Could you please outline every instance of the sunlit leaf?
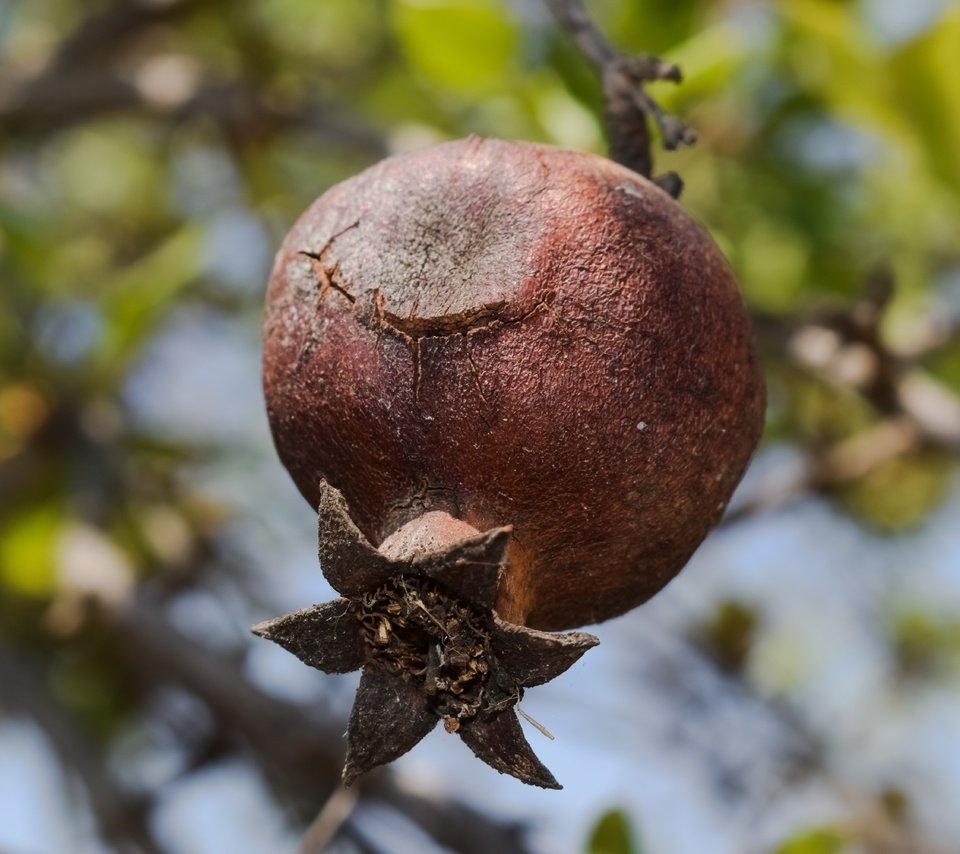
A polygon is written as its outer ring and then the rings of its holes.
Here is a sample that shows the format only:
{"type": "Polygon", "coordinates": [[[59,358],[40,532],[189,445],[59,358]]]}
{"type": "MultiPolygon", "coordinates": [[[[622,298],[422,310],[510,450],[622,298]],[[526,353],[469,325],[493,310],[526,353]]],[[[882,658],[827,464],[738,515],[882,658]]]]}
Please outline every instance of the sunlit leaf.
{"type": "Polygon", "coordinates": [[[657,97],[662,106],[669,107],[729,86],[730,76],[736,72],[747,56],[746,47],[739,32],[726,22],[722,22],[696,33],[687,40],[677,45],[664,54],[664,59],[677,65],[682,69],[683,81],[680,85],[663,84],[657,91],[657,97]]]}
{"type": "MultiPolygon", "coordinates": [[[[327,66],[340,67],[351,67],[380,51],[381,20],[383,16],[383,4],[374,0],[350,0],[346,2],[318,2],[314,0],[261,0],[250,7],[255,22],[287,49],[306,58],[311,58],[327,66]]],[[[220,41],[229,36],[229,30],[220,36],[220,41]]]]}
{"type": "Polygon", "coordinates": [[[808,265],[809,247],[797,231],[760,218],[742,238],[738,247],[737,266],[740,272],[741,285],[754,306],[772,311],[784,311],[796,305],[804,290],[808,265]]]}
{"type": "Polygon", "coordinates": [[[937,176],[950,183],[955,191],[960,191],[960,77],[957,73],[957,58],[960,54],[960,8],[953,6],[937,24],[893,57],[890,77],[905,117],[913,126],[916,143],[925,149],[937,176]]]}
{"type": "Polygon", "coordinates": [[[663,53],[670,47],[688,36],[695,27],[705,6],[710,5],[702,0],[618,0],[604,3],[594,2],[587,4],[599,23],[621,50],[635,52],[650,52],[663,53]]]}
{"type": "Polygon", "coordinates": [[[502,86],[511,72],[518,41],[517,27],[509,18],[507,5],[496,0],[398,0],[392,6],[394,28],[408,61],[436,87],[466,94],[478,94],[502,86]]]}
{"type": "Polygon", "coordinates": [[[841,828],[829,826],[825,826],[800,833],[781,843],[775,850],[775,854],[843,854],[847,849],[847,833],[841,828]]]}
{"type": "Polygon", "coordinates": [[[109,374],[124,367],[125,361],[144,341],[146,335],[172,307],[175,296],[195,280],[199,271],[202,246],[202,233],[198,226],[184,225],[149,254],[118,272],[103,285],[103,310],[106,326],[97,357],[98,368],[109,374]]]}
{"type": "Polygon", "coordinates": [[[26,596],[48,596],[55,586],[55,559],[56,537],[61,518],[59,508],[53,503],[24,506],[0,527],[0,581],[18,594],[26,596]]]}

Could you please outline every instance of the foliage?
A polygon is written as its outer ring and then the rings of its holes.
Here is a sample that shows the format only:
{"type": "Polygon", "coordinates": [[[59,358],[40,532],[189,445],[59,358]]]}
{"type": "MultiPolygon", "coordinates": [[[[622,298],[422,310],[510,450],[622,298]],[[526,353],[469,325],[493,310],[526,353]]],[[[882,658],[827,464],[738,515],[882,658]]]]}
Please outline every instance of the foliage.
{"type": "Polygon", "coordinates": [[[612,810],[599,817],[589,837],[586,848],[587,854],[642,854],[642,849],[637,844],[629,819],[625,813],[619,810],[612,810]]]}
{"type": "Polygon", "coordinates": [[[842,829],[831,827],[823,827],[807,831],[795,836],[781,844],[776,850],[775,854],[841,854],[846,848],[846,835],[842,829]]]}

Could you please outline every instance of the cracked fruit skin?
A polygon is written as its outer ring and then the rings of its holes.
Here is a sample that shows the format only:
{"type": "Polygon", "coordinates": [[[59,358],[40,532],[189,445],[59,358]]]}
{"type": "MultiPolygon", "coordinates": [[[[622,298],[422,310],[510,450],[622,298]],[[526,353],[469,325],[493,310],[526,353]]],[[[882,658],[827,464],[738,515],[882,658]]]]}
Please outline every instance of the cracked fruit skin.
{"type": "Polygon", "coordinates": [[[598,156],[533,144],[472,137],[389,158],[324,193],[297,222],[279,251],[269,287],[265,327],[264,382],[269,418],[278,452],[306,499],[316,508],[324,479],[343,493],[359,531],[374,545],[427,511],[443,511],[481,531],[513,525],[496,601],[498,615],[511,623],[551,632],[611,618],[644,602],[677,574],[720,516],[759,438],[765,397],[746,312],[727,264],[712,240],[667,194],[634,172],[598,156]]]}

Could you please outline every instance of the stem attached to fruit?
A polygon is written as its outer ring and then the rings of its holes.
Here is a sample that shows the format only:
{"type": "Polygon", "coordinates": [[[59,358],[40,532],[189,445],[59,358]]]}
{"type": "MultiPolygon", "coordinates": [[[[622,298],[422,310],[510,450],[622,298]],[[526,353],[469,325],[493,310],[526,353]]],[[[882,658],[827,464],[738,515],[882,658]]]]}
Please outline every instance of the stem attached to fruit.
{"type": "MultiPolygon", "coordinates": [[[[582,0],[546,0],[557,22],[568,33],[601,76],[605,101],[605,119],[611,158],[645,177],[651,178],[653,165],[648,117],[656,123],[665,148],[672,151],[682,144],[691,145],[696,141],[696,134],[680,120],[667,114],[645,90],[645,83],[663,80],[681,83],[680,68],[650,56],[627,57],[619,55],[588,15],[582,0]]],[[[675,172],[669,172],[652,179],[676,199],[682,188],[682,181],[675,172]]]]}
{"type": "Polygon", "coordinates": [[[443,719],[446,731],[458,734],[478,757],[497,770],[546,789],[560,786],[535,756],[523,734],[514,709],[525,688],[547,682],[570,667],[598,639],[582,632],[559,634],[542,632],[504,621],[494,610],[501,579],[507,566],[506,549],[512,528],[501,527],[482,532],[442,511],[428,511],[400,528],[375,549],[353,523],[341,493],[323,482],[319,510],[320,560],[323,573],[341,598],[259,624],[253,632],[283,646],[306,663],[331,674],[364,669],[349,724],[344,781],[349,784],[360,775],[407,752],[443,719]]]}

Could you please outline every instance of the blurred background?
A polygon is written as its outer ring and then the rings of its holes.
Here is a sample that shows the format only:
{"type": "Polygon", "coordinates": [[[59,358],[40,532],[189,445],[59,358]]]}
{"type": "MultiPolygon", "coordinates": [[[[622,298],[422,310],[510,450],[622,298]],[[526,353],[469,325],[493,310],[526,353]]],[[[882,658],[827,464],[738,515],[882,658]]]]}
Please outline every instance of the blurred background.
{"type": "Polygon", "coordinates": [[[559,680],[529,693],[523,707],[558,736],[553,743],[528,730],[533,747],[566,788],[544,793],[495,774],[440,729],[407,756],[347,794],[337,788],[345,724],[357,676],[326,677],[248,632],[255,621],[332,597],[315,561],[315,519],[274,457],[259,388],[259,319],[272,254],[295,217],[323,190],[388,154],[475,132],[603,152],[600,89],[592,70],[536,0],[0,0],[0,850],[3,854],[293,852],[591,852],[595,854],[951,854],[960,848],[960,6],[945,0],[591,0],[590,13],[623,52],[657,52],[683,66],[684,85],[656,84],[650,91],[699,131],[695,148],[657,156],[657,171],[676,169],[687,182],[681,204],[708,227],[734,266],[754,317],[770,390],[766,439],[726,518],[681,576],[647,606],[595,629],[603,643],[559,680]]]}

